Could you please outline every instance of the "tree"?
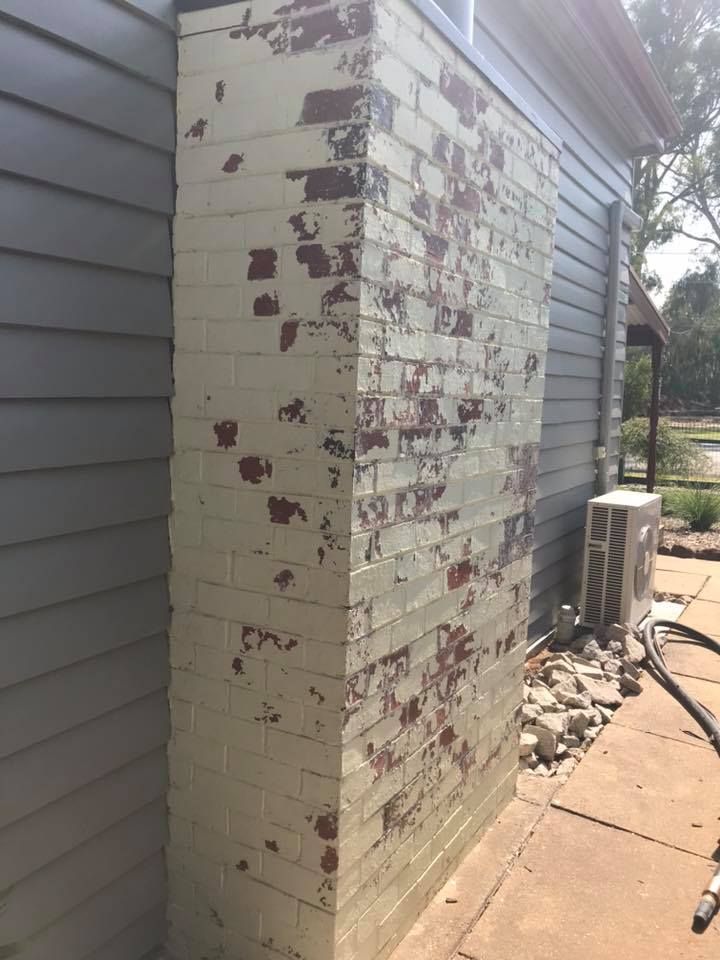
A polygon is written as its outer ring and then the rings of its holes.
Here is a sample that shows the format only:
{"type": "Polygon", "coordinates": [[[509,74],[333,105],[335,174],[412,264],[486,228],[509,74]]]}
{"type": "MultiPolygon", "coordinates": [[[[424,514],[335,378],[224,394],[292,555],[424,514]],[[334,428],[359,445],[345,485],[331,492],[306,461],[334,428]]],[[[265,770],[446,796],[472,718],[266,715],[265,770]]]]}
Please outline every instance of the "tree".
{"type": "Polygon", "coordinates": [[[672,98],[683,125],[682,133],[668,145],[665,155],[638,159],[635,164],[634,206],[645,222],[635,239],[633,263],[647,281],[658,283],[646,270],[645,253],[649,246],[666,244],[675,234],[682,234],[706,246],[709,252],[720,255],[720,0],[628,0],[629,11],[656,67],[672,98]]]}
{"type": "Polygon", "coordinates": [[[622,417],[623,421],[634,418],[647,416],[651,396],[652,366],[651,358],[647,352],[638,348],[628,348],[628,357],[624,370],[624,387],[622,417]]]}
{"type": "Polygon", "coordinates": [[[663,395],[668,404],[689,407],[697,406],[712,409],[720,407],[720,264],[708,260],[700,269],[689,271],[673,285],[666,300],[664,314],[672,329],[663,367],[663,395]]]}

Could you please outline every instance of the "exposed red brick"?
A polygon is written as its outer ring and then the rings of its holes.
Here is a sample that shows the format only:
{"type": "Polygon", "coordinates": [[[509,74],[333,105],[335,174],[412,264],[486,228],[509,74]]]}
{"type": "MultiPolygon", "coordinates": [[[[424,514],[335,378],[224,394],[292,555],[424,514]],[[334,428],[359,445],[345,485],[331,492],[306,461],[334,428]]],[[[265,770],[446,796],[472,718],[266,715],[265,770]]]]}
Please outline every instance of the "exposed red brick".
{"type": "Polygon", "coordinates": [[[305,511],[298,502],[289,500],[285,497],[280,497],[270,496],[268,500],[268,509],[271,522],[279,524],[288,525],[293,518],[296,517],[303,522],[307,522],[307,515],[305,511]]]}
{"type": "Polygon", "coordinates": [[[255,484],[259,484],[263,479],[272,477],[272,464],[269,460],[254,456],[248,456],[238,460],[238,466],[240,474],[243,480],[255,484]]]}
{"type": "Polygon", "coordinates": [[[245,157],[244,152],[243,154],[231,153],[223,165],[222,170],[226,173],[233,173],[237,172],[244,161],[245,157]]]}
{"type": "Polygon", "coordinates": [[[269,248],[267,249],[254,249],[249,251],[250,261],[248,269],[247,279],[251,281],[271,279],[276,276],[278,255],[277,250],[269,248]]]}
{"type": "Polygon", "coordinates": [[[255,298],[253,308],[253,315],[257,317],[268,316],[274,316],[280,314],[280,306],[277,293],[273,294],[265,293],[255,298]]]}
{"type": "Polygon", "coordinates": [[[228,449],[237,445],[238,427],[237,421],[228,420],[225,420],[214,423],[213,428],[217,442],[217,446],[224,449],[228,449]]]}
{"type": "Polygon", "coordinates": [[[440,92],[458,111],[458,118],[465,127],[472,127],[477,117],[477,107],[475,89],[449,67],[444,65],[441,72],[440,81],[440,92]]]}
{"type": "Polygon", "coordinates": [[[369,35],[373,25],[373,17],[369,3],[354,3],[343,9],[332,8],[294,20],[291,28],[290,51],[296,53],[304,50],[315,49],[369,35]]]}
{"type": "Polygon", "coordinates": [[[281,328],[279,345],[281,352],[286,352],[292,347],[296,340],[299,323],[297,320],[288,320],[283,323],[281,328]]]}

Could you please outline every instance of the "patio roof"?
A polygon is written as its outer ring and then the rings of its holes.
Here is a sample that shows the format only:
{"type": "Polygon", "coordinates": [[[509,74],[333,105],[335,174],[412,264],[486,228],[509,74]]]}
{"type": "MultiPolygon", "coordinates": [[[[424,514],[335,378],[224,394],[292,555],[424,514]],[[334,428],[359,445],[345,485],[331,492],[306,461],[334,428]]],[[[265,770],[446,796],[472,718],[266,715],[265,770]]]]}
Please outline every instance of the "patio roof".
{"type": "Polygon", "coordinates": [[[650,345],[656,340],[663,345],[667,343],[670,332],[669,326],[656,306],[634,269],[630,267],[629,300],[626,317],[627,325],[627,342],[629,346],[650,345]]]}

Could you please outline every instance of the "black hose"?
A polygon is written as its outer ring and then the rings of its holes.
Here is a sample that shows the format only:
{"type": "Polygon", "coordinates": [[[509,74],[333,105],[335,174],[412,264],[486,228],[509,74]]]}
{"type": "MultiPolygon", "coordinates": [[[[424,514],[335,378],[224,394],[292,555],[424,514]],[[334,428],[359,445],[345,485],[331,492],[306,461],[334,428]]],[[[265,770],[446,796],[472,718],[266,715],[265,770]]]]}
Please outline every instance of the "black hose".
{"type": "Polygon", "coordinates": [[[720,756],[720,723],[711,711],[688,694],[675,679],[667,666],[656,635],[657,628],[664,628],[702,645],[720,654],[720,643],[696,630],[686,625],[664,620],[648,620],[644,626],[643,638],[646,655],[654,677],[698,723],[720,756]]]}
{"type": "MultiPolygon", "coordinates": [[[[692,628],[682,624],[664,620],[647,620],[643,633],[643,640],[648,662],[648,670],[661,685],[698,723],[720,756],[720,723],[711,711],[688,694],[674,678],[665,661],[656,632],[659,627],[702,645],[720,655],[720,643],[692,628]]],[[[706,929],[720,903],[720,867],[718,867],[712,880],[702,896],[694,913],[692,927],[695,932],[700,933],[706,929]]]]}

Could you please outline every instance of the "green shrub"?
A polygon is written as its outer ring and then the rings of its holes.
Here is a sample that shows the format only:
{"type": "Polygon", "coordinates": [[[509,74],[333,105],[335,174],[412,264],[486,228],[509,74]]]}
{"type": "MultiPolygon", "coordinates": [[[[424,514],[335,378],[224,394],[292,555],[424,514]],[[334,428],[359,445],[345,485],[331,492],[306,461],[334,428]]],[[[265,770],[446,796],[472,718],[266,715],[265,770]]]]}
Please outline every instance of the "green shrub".
{"type": "Polygon", "coordinates": [[[624,421],[637,417],[643,417],[647,415],[651,396],[652,368],[651,358],[645,351],[637,355],[629,356],[624,368],[624,386],[622,416],[624,421]]]}
{"type": "MultiPolygon", "coordinates": [[[[694,442],[672,427],[667,420],[660,419],[658,424],[657,447],[657,474],[668,476],[687,476],[704,472],[707,466],[707,459],[694,442]]],[[[636,417],[623,423],[621,429],[621,453],[647,462],[649,447],[649,422],[647,418],[636,417]]]]}
{"type": "Polygon", "coordinates": [[[720,495],[712,491],[701,488],[689,488],[675,491],[672,498],[673,514],[687,523],[691,530],[698,532],[704,532],[720,521],[720,495]]]}
{"type": "MultiPolygon", "coordinates": [[[[673,516],[673,506],[674,496],[678,489],[677,487],[663,486],[655,486],[654,492],[662,497],[661,510],[662,516],[673,516]]],[[[623,485],[620,489],[646,493],[646,486],[638,484],[623,485]]]]}

